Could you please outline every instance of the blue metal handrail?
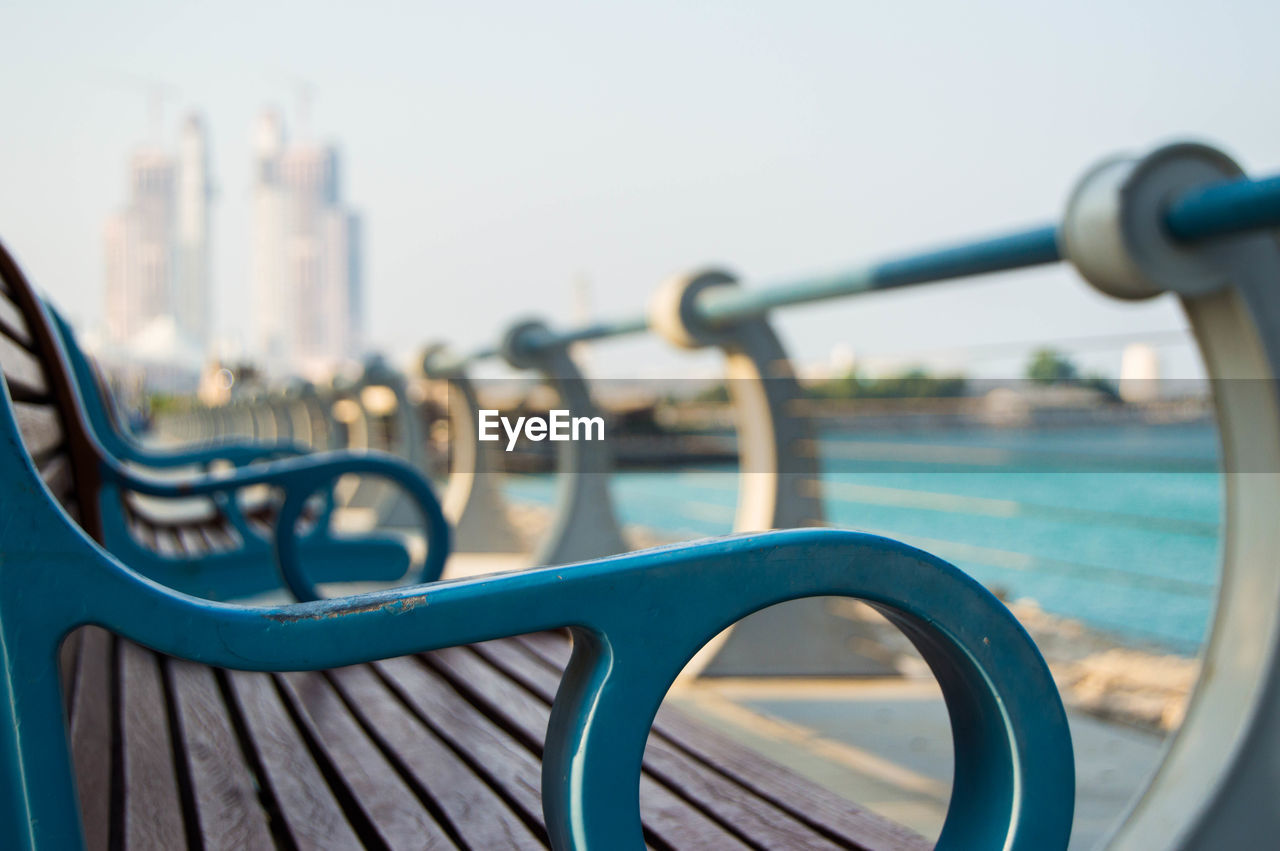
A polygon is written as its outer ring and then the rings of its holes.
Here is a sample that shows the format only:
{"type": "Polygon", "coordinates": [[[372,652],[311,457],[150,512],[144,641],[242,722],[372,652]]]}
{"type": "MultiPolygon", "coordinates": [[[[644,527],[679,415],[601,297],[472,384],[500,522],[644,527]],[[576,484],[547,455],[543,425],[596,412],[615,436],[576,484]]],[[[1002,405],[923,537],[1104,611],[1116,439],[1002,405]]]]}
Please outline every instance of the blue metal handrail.
{"type": "Polygon", "coordinates": [[[763,315],[771,309],[838,297],[1053,263],[1061,259],[1054,225],[1047,225],[1020,232],[880,262],[834,274],[756,290],[725,290],[705,293],[697,302],[698,317],[711,327],[720,327],[763,315]]]}
{"type": "MultiPolygon", "coordinates": [[[[757,289],[718,288],[702,295],[696,303],[697,318],[714,329],[764,315],[772,309],[850,295],[892,289],[1056,263],[1063,259],[1056,224],[1048,224],[1013,233],[911,254],[831,274],[757,289]]],[[[1280,227],[1280,175],[1267,178],[1234,180],[1203,186],[1169,203],[1164,222],[1168,234],[1177,241],[1188,244],[1269,227],[1280,227]]],[[[534,349],[641,333],[650,328],[647,316],[611,320],[521,341],[526,348],[534,349]]],[[[499,347],[489,346],[477,350],[453,363],[453,367],[499,355],[499,347]]]]}
{"type": "Polygon", "coordinates": [[[1180,242],[1192,243],[1211,238],[1230,235],[1256,229],[1280,225],[1280,175],[1256,180],[1243,179],[1214,184],[1194,190],[1170,205],[1165,217],[1165,226],[1170,235],[1180,242]]]}

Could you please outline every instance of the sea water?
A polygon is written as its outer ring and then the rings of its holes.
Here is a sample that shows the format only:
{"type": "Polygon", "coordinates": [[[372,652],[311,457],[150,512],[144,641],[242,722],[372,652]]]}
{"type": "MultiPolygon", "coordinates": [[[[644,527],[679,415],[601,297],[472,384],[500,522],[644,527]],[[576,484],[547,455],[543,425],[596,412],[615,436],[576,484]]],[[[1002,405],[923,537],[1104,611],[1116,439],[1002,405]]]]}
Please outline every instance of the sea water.
{"type": "MultiPolygon", "coordinates": [[[[1210,423],[1030,429],[965,428],[821,434],[818,444],[825,515],[830,524],[893,537],[949,560],[1009,600],[1034,600],[1049,613],[1071,618],[1114,636],[1121,643],[1193,654],[1205,636],[1216,591],[1222,494],[1216,431],[1210,423]]],[[[613,494],[622,522],[651,528],[667,537],[694,538],[731,531],[736,503],[737,470],[727,467],[619,472],[613,478],[613,494]]],[[[551,504],[555,476],[511,476],[506,487],[512,500],[551,504]]]]}

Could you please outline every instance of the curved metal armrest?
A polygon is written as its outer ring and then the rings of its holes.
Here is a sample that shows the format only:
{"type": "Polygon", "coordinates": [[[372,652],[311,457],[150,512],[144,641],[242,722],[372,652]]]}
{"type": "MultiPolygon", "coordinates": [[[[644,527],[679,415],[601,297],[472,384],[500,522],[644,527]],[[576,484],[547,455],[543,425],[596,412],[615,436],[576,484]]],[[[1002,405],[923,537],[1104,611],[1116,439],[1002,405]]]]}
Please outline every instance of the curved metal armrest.
{"type": "Polygon", "coordinates": [[[183,498],[224,494],[259,485],[285,487],[298,478],[319,470],[336,477],[346,474],[383,474],[391,478],[406,473],[421,478],[417,472],[394,456],[378,452],[339,452],[309,453],[303,456],[281,459],[231,471],[223,475],[213,475],[174,480],[160,478],[133,470],[110,460],[104,461],[104,474],[124,488],[146,495],[163,498],[183,498]]]}
{"type": "Polygon", "coordinates": [[[197,465],[207,468],[218,462],[225,462],[238,469],[253,464],[313,454],[308,447],[293,441],[280,441],[263,443],[241,440],[229,440],[224,442],[184,449],[160,450],[134,445],[129,446],[125,457],[120,459],[145,466],[160,469],[197,465]]]}
{"type": "MultiPolygon", "coordinates": [[[[415,468],[397,457],[381,452],[358,453],[328,452],[270,462],[234,471],[225,476],[207,476],[194,480],[171,482],[136,473],[113,461],[103,461],[103,475],[122,488],[149,496],[176,499],[204,496],[215,499],[228,513],[238,514],[233,497],[237,492],[260,484],[284,490],[285,500],[275,522],[275,552],[283,580],[297,598],[304,601],[319,600],[321,596],[302,568],[297,525],[309,498],[322,491],[326,492],[343,475],[371,475],[387,479],[401,486],[418,505],[428,545],[427,554],[422,564],[406,581],[413,584],[438,580],[449,552],[450,532],[440,504],[430,485],[415,468]]],[[[328,500],[310,535],[317,535],[328,526],[332,515],[332,504],[328,500]]]]}
{"type": "MultiPolygon", "coordinates": [[[[352,455],[347,461],[331,464],[295,464],[280,478],[287,493],[276,524],[275,549],[283,579],[298,601],[317,601],[322,597],[303,568],[297,524],[310,497],[321,492],[332,494],[331,486],[342,476],[349,474],[372,475],[387,479],[403,488],[417,505],[428,546],[426,558],[420,568],[404,581],[410,584],[434,581],[440,577],[450,549],[451,533],[441,505],[430,484],[413,466],[398,457],[382,453],[352,455]]],[[[331,512],[331,503],[326,500],[325,523],[331,512]]]]}
{"type": "MultiPolygon", "coordinates": [[[[93,622],[168,654],[224,667],[257,670],[323,669],[566,626],[574,633],[574,649],[549,721],[543,767],[543,803],[554,848],[644,848],[638,803],[641,762],[653,717],[673,680],[698,649],[728,625],[763,607],[801,597],[839,595],[865,599],[903,630],[935,672],[951,716],[955,766],[952,800],[937,847],[1053,851],[1067,847],[1074,805],[1074,762],[1065,713],[1049,670],[1027,634],[998,599],[960,570],[909,546],[872,535],[826,529],[807,529],[716,539],[594,561],[266,609],[211,603],[176,594],[111,564],[81,571],[86,592],[61,609],[66,620],[93,622]]],[[[320,480],[318,472],[302,479],[304,488],[320,480]]]]}
{"type": "Polygon", "coordinates": [[[222,460],[236,467],[284,456],[310,455],[310,448],[293,441],[278,441],[267,443],[239,440],[229,440],[208,445],[184,449],[160,450],[142,446],[121,427],[110,411],[112,403],[107,389],[63,316],[52,304],[46,301],[44,306],[57,331],[89,424],[102,448],[118,459],[158,469],[195,465],[208,466],[222,460]]]}

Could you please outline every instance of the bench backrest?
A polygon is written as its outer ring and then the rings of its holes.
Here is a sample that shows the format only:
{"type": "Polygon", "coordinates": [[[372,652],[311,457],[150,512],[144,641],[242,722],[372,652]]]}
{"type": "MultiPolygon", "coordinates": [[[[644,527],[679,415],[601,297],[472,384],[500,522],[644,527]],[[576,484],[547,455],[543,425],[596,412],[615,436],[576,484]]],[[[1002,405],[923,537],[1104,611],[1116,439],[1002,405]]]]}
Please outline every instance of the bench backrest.
{"type": "MultiPolygon", "coordinates": [[[[99,484],[98,455],[87,435],[75,385],[71,381],[46,308],[4,246],[0,244],[0,368],[6,380],[23,443],[48,490],[75,522],[96,538],[101,539],[97,495],[99,484]]],[[[84,627],[73,632],[61,645],[59,656],[59,678],[67,724],[87,846],[91,849],[107,849],[111,786],[109,777],[112,715],[111,694],[116,643],[108,633],[96,627],[84,627]]]]}
{"type": "Polygon", "coordinates": [[[90,535],[100,539],[100,522],[96,497],[99,486],[98,455],[86,429],[75,386],[63,359],[63,354],[45,307],[7,249],[0,243],[0,366],[9,388],[23,440],[47,487],[63,507],[90,535]]]}

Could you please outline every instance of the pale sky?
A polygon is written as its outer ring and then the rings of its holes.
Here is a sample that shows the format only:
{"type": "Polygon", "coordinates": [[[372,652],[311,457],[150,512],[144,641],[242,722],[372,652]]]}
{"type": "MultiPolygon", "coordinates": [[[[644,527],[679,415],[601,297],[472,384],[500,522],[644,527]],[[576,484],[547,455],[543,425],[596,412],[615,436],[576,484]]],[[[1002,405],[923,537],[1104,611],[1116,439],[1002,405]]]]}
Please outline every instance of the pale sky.
{"type": "MultiPolygon", "coordinates": [[[[296,80],[313,86],[312,138],[336,142],[344,156],[346,198],[367,220],[368,336],[393,356],[440,338],[466,349],[492,341],[508,320],[534,313],[560,326],[572,320],[574,279],[589,279],[598,317],[635,314],[666,275],[712,263],[729,266],[754,285],[1054,219],[1076,177],[1103,155],[1187,136],[1219,142],[1258,175],[1280,170],[1280,4],[1273,2],[874,3],[840,2],[455,3],[362,4],[230,2],[192,6],[124,1],[109,3],[31,3],[0,11],[5,41],[0,97],[7,114],[0,145],[0,233],[36,280],[86,329],[102,320],[104,220],[125,200],[126,157],[149,133],[148,82],[167,87],[163,141],[172,144],[182,114],[198,110],[210,128],[216,186],[214,270],[219,335],[249,338],[250,131],[262,107],[277,103],[297,132],[296,80]]],[[[1180,328],[1183,320],[1170,302],[1123,306],[1093,294],[1066,268],[1056,268],[790,310],[778,319],[784,339],[801,361],[824,360],[838,343],[865,359],[919,358],[928,352],[1010,341],[1053,340],[1180,328]]],[[[650,340],[596,347],[591,366],[610,375],[681,373],[691,361],[650,340]]],[[[999,364],[962,354],[937,357],[970,371],[1016,370],[1018,351],[999,364]]],[[[1191,359],[1174,348],[1166,352],[1170,372],[1188,374],[1191,359]]],[[[1088,364],[1114,372],[1119,351],[1084,356],[1088,364]]]]}

